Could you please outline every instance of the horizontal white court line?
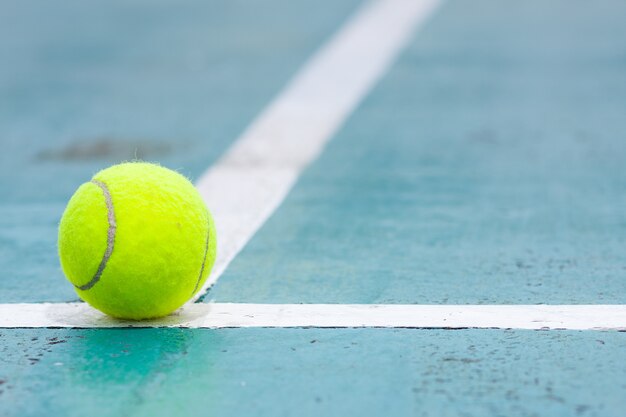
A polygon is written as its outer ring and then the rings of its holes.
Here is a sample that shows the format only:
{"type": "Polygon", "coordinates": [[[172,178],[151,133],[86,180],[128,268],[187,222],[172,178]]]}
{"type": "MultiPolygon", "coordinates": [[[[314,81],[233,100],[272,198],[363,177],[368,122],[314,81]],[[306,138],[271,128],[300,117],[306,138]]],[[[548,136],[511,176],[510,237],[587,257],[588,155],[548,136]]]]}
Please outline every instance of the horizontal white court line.
{"type": "Polygon", "coordinates": [[[440,328],[448,329],[477,328],[512,329],[626,330],[626,305],[388,305],[298,304],[263,304],[201,303],[189,304],[172,315],[158,320],[142,321],[122,321],[111,318],[95,310],[84,303],[52,303],[34,304],[0,304],[0,328],[144,328],[165,327],[188,328],[248,328],[252,327],[283,328],[440,328]]]}
{"type": "Polygon", "coordinates": [[[231,261],[281,203],[301,173],[319,154],[324,146],[386,70],[419,25],[427,19],[439,4],[439,0],[376,0],[368,3],[361,9],[313,56],[216,164],[209,169],[197,182],[197,187],[215,217],[218,237],[218,255],[211,275],[196,298],[201,297],[216,281],[231,261]]]}

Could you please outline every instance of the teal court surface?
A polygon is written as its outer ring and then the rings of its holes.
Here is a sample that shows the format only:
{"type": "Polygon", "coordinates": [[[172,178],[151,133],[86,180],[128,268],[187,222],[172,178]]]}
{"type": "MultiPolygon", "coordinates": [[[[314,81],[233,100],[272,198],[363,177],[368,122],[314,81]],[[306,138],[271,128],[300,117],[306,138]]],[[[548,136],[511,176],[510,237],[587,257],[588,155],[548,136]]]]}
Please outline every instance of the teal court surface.
{"type": "Polygon", "coordinates": [[[228,2],[110,1],[49,3],[7,0],[0,9],[0,416],[625,416],[626,402],[626,5],[623,1],[376,0],[228,2]],[[219,233],[217,262],[202,293],[176,314],[157,321],[125,322],[107,318],[80,301],[60,269],[56,244],[58,222],[73,191],[103,167],[129,160],[156,161],[191,178],[214,214],[219,233]]]}

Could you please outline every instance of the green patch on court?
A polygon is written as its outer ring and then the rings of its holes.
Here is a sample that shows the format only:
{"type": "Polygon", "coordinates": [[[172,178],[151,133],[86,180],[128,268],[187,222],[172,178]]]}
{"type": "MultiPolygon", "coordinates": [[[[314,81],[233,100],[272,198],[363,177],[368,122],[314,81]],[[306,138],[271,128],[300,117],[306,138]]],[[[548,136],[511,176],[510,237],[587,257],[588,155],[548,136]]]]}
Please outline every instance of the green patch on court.
{"type": "Polygon", "coordinates": [[[623,409],[623,376],[626,371],[623,355],[626,344],[626,333],[612,332],[461,330],[343,329],[226,329],[217,331],[192,329],[40,330],[0,330],[2,365],[0,369],[0,414],[26,417],[44,415],[110,417],[119,415],[150,416],[193,415],[256,416],[298,415],[304,417],[358,415],[587,415],[620,416],[623,409]]]}

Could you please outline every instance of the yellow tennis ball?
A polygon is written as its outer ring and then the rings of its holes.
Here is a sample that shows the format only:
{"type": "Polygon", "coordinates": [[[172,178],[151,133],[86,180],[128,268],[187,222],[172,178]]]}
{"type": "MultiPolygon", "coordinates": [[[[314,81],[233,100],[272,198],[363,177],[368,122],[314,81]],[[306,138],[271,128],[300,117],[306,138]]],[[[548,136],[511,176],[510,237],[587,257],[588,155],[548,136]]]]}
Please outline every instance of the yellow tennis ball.
{"type": "Polygon", "coordinates": [[[181,306],[199,290],[207,278],[216,256],[216,234],[212,217],[197,190],[185,177],[171,170],[150,163],[132,162],[113,166],[97,173],[92,180],[80,186],[68,203],[59,226],[58,248],[62,269],[80,297],[94,307],[111,316],[127,319],[149,319],[167,315],[181,306]]]}

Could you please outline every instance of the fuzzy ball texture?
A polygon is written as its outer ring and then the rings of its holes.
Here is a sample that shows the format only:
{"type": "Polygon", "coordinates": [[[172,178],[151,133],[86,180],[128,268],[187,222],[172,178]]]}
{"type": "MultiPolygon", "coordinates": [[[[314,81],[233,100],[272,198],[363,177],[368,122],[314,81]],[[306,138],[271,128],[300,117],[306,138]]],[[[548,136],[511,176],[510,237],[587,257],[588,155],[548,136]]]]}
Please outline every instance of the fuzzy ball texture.
{"type": "Polygon", "coordinates": [[[80,186],[68,203],[59,226],[58,248],[63,271],[80,297],[94,307],[111,316],[126,319],[145,319],[165,316],[180,307],[200,289],[207,278],[216,257],[216,235],[213,220],[203,200],[193,185],[183,175],[152,163],[131,162],[113,166],[97,173],[92,180],[80,186]]]}

